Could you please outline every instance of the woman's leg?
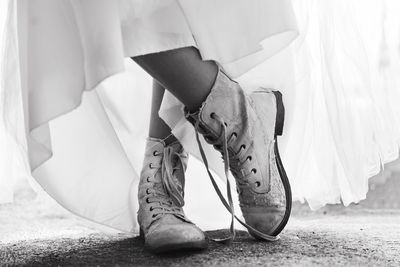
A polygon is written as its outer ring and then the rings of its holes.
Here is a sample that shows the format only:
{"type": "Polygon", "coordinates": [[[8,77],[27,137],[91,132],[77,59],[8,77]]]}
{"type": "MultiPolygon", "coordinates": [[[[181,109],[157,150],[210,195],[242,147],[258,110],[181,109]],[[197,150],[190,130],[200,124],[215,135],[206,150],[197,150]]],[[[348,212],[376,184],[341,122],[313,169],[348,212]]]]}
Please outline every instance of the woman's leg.
{"type": "Polygon", "coordinates": [[[147,139],[143,166],[140,179],[138,192],[139,204],[138,220],[141,229],[141,233],[144,238],[146,248],[154,252],[165,252],[183,249],[203,249],[207,247],[206,239],[204,234],[198,227],[191,223],[186,218],[183,212],[184,198],[185,173],[188,160],[188,156],[182,146],[172,134],[168,125],[160,118],[158,114],[165,90],[165,89],[155,78],[153,81],[153,89],[151,113],[149,132],[149,138],[147,139]]]}
{"type": "Polygon", "coordinates": [[[218,67],[216,63],[212,61],[203,61],[197,49],[193,47],[182,48],[153,54],[149,54],[131,58],[176,97],[191,111],[197,110],[208,95],[213,85],[218,71],[218,67]]]}
{"type": "Polygon", "coordinates": [[[185,178],[185,172],[187,164],[188,156],[179,142],[175,142],[175,137],[171,135],[171,130],[158,115],[163,96],[166,88],[170,91],[187,107],[192,110],[196,110],[207,97],[214,82],[218,69],[215,63],[202,61],[198,52],[195,48],[185,48],[171,51],[132,58],[154,78],[150,126],[149,133],[150,137],[147,141],[144,162],[139,185],[139,206],[138,219],[147,248],[155,252],[163,252],[180,249],[204,249],[207,245],[205,235],[200,229],[188,221],[183,212],[183,201],[185,178]]]}
{"type": "MultiPolygon", "coordinates": [[[[185,111],[185,116],[196,128],[197,132],[201,133],[206,137],[206,141],[211,144],[222,153],[225,164],[225,173],[229,182],[228,173],[230,168],[234,177],[238,181],[239,199],[245,220],[250,233],[256,237],[270,241],[277,240],[276,235],[283,230],[289,218],[291,207],[291,198],[290,185],[280,159],[276,142],[277,136],[282,134],[284,117],[284,111],[281,93],[261,89],[250,95],[245,94],[239,84],[234,82],[223,73],[219,72],[217,64],[212,61],[203,61],[197,49],[190,47],[169,51],[141,56],[133,58],[138,64],[173,94],[185,105],[189,112],[185,111]],[[204,108],[198,109],[205,102],[204,108]]],[[[228,201],[221,199],[232,213],[231,233],[234,238],[233,219],[233,203],[231,197],[230,189],[227,190],[228,201]]],[[[203,152],[202,157],[207,168],[206,159],[203,152]]],[[[197,137],[200,150],[202,152],[202,146],[197,137]]],[[[209,171],[210,178],[213,179],[209,171]]],[[[219,189],[215,188],[220,194],[219,189]]]]}
{"type": "Polygon", "coordinates": [[[162,139],[167,145],[172,143],[177,140],[171,133],[170,127],[160,118],[158,114],[161,104],[165,90],[165,89],[157,80],[153,79],[152,101],[151,112],[149,132],[149,137],[155,138],[162,139]]]}

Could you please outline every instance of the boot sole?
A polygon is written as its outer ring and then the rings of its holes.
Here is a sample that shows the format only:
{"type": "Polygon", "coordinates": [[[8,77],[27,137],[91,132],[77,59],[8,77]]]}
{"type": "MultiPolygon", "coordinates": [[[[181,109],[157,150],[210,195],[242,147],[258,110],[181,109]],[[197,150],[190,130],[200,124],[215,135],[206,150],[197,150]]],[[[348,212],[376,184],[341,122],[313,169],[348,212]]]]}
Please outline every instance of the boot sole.
{"type": "Polygon", "coordinates": [[[283,134],[284,119],[285,115],[285,111],[282,98],[282,94],[278,91],[273,91],[276,99],[277,109],[275,128],[275,138],[274,151],[279,174],[281,178],[282,183],[284,187],[286,200],[286,208],[285,213],[283,219],[276,229],[272,234],[272,235],[276,236],[283,230],[287,223],[289,219],[291,213],[292,205],[292,195],[291,190],[290,183],[283,165],[279,152],[278,146],[277,137],[283,134]]]}

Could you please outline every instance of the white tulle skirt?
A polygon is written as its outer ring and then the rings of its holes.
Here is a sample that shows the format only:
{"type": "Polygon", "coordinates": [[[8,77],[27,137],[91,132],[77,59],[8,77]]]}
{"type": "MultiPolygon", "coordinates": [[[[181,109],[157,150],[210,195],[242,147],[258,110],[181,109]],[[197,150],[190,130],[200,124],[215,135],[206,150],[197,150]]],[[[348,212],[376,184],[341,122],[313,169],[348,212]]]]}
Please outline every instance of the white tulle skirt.
{"type": "MultiPolygon", "coordinates": [[[[18,184],[13,180],[31,170],[36,183],[69,211],[96,222],[126,231],[137,231],[136,212],[138,207],[136,194],[150,112],[151,80],[129,57],[189,46],[197,46],[203,58],[218,61],[229,75],[239,81],[244,89],[250,91],[260,86],[278,89],[284,93],[287,114],[284,137],[280,140],[283,160],[291,182],[294,199],[308,202],[312,208],[342,201],[345,205],[365,198],[368,187],[368,178],[378,173],[382,165],[397,158],[400,144],[400,81],[395,73],[400,71],[399,54],[399,5],[394,1],[354,0],[322,1],[256,0],[248,1],[146,0],[89,0],[81,1],[55,0],[10,0],[2,75],[1,100],[1,141],[7,148],[7,155],[1,154],[0,171],[1,201],[10,201],[18,184]]],[[[159,114],[170,126],[174,134],[191,154],[187,173],[186,214],[203,228],[225,227],[229,217],[215,195],[200,160],[192,126],[183,118],[182,105],[173,95],[166,93],[159,114]]],[[[220,177],[224,177],[220,155],[205,144],[211,167],[220,177]]]]}

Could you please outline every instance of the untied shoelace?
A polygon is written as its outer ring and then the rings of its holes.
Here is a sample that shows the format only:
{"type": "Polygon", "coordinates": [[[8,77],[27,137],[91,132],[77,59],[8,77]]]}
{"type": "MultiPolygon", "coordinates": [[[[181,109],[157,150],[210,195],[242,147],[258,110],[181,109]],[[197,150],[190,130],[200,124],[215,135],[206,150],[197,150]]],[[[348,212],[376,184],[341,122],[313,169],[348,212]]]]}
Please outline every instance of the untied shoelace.
{"type": "Polygon", "coordinates": [[[276,241],[281,237],[277,236],[273,236],[262,233],[246,223],[235,215],[232,197],[231,190],[229,175],[229,161],[227,140],[226,131],[226,126],[224,120],[216,114],[212,112],[212,118],[219,122],[221,126],[222,131],[221,136],[217,139],[222,139],[222,146],[224,165],[224,170],[226,178],[226,184],[227,196],[228,200],[223,196],[213,176],[210,171],[207,159],[199,137],[199,132],[198,132],[200,120],[196,120],[195,127],[196,140],[198,144],[201,155],[208,174],[215,190],[221,201],[225,207],[231,214],[230,233],[229,237],[217,239],[212,239],[215,241],[225,243],[230,243],[235,239],[234,219],[236,218],[237,221],[260,238],[267,241],[276,241]]]}
{"type": "Polygon", "coordinates": [[[183,188],[180,187],[175,179],[174,180],[173,173],[174,171],[179,169],[179,167],[173,167],[173,156],[177,156],[183,168],[184,165],[181,159],[185,157],[184,155],[174,151],[172,147],[168,146],[161,152],[154,155],[158,155],[163,154],[163,158],[161,166],[153,164],[151,167],[154,168],[161,168],[161,182],[163,188],[167,194],[167,196],[165,196],[163,192],[156,192],[152,198],[151,198],[150,202],[156,202],[160,204],[153,209],[160,209],[160,212],[157,214],[175,214],[176,212],[175,208],[171,207],[165,207],[162,204],[165,202],[160,201],[159,196],[168,197],[172,198],[173,203],[164,203],[170,205],[174,204],[180,208],[184,206],[183,188]]]}
{"type": "Polygon", "coordinates": [[[183,207],[184,203],[183,188],[178,188],[175,180],[173,176],[173,171],[179,169],[179,167],[172,167],[173,160],[173,156],[176,155],[180,161],[182,168],[183,166],[182,158],[184,156],[174,151],[172,147],[168,146],[164,148],[164,157],[161,168],[162,174],[163,179],[162,180],[164,188],[168,193],[178,207],[183,207]]]}

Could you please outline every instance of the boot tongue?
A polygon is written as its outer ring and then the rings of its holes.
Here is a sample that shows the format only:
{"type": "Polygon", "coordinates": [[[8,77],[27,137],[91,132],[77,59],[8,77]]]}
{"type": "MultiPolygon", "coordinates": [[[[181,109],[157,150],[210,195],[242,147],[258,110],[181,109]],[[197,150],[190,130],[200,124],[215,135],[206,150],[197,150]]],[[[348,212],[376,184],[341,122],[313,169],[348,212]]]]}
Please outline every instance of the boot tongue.
{"type": "Polygon", "coordinates": [[[185,170],[186,164],[182,158],[184,157],[182,148],[181,144],[177,141],[171,144],[167,145],[165,143],[162,139],[153,138],[149,137],[147,141],[146,151],[146,155],[153,157],[159,157],[158,165],[160,169],[156,171],[160,171],[162,175],[157,175],[154,177],[159,177],[158,182],[154,188],[162,192],[163,191],[168,195],[177,207],[182,207],[184,204],[183,190],[184,188],[184,176],[183,171],[176,171],[179,169],[185,170]]]}
{"type": "Polygon", "coordinates": [[[183,175],[179,175],[179,177],[176,175],[183,172],[176,172],[177,169],[185,167],[181,157],[184,156],[180,154],[182,148],[180,144],[173,144],[164,148],[164,152],[162,164],[162,182],[165,190],[171,198],[174,203],[179,207],[183,207],[184,203],[183,189],[184,185],[184,179],[183,175]]]}

